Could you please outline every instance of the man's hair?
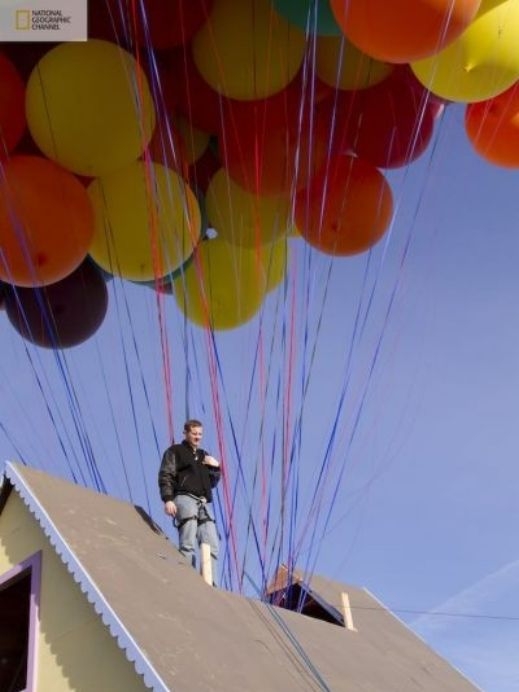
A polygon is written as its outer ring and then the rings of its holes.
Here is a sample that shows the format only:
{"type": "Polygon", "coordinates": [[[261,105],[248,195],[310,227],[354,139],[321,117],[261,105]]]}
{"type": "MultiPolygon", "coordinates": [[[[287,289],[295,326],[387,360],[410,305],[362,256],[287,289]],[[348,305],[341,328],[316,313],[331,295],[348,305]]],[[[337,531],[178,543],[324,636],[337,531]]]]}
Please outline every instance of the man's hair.
{"type": "Polygon", "coordinates": [[[199,420],[195,419],[188,419],[184,424],[184,432],[190,432],[192,428],[199,427],[203,427],[202,423],[199,420]]]}

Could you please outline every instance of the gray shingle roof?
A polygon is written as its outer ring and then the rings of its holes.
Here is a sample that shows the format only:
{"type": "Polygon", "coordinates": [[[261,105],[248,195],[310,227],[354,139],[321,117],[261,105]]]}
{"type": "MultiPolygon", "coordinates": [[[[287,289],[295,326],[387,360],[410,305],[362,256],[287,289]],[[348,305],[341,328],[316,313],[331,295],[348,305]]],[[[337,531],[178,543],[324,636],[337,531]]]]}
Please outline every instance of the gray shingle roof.
{"type": "Polygon", "coordinates": [[[148,687],[158,690],[206,691],[331,690],[397,692],[474,690],[478,689],[430,649],[366,591],[315,577],[308,587],[340,612],[342,590],[349,596],[356,632],[206,585],[169,540],[140,508],[16,463],[6,463],[5,475],[31,512],[64,563],[148,687]]]}

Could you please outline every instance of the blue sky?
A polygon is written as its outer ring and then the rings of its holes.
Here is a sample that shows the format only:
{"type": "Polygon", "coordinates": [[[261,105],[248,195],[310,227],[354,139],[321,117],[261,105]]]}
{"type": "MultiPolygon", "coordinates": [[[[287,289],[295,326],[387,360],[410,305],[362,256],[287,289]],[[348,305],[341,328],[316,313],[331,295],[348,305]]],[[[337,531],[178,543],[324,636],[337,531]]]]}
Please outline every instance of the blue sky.
{"type": "MultiPolygon", "coordinates": [[[[291,520],[302,533],[307,516],[312,520],[299,562],[333,579],[366,587],[456,666],[488,692],[519,692],[516,646],[519,635],[519,552],[516,529],[519,443],[519,322],[517,315],[519,248],[518,172],[501,170],[476,157],[464,135],[462,106],[449,106],[438,124],[434,142],[418,162],[390,174],[397,209],[392,229],[370,255],[331,260],[291,240],[298,320],[292,366],[292,411],[285,410],[288,386],[282,314],[289,315],[282,288],[268,296],[262,312],[263,364],[273,384],[264,398],[251,380],[260,318],[236,330],[216,334],[214,343],[197,327],[186,327],[171,297],[162,299],[172,368],[173,414],[177,436],[187,413],[204,419],[206,447],[223,457],[231,479],[241,487],[240,468],[245,472],[247,492],[238,490],[234,523],[241,536],[246,537],[253,477],[260,446],[279,457],[283,424],[293,429],[302,406],[301,438],[294,437],[294,468],[299,475],[297,506],[290,504],[291,520]],[[339,487],[326,528],[323,513],[332,500],[334,487],[329,487],[318,517],[319,543],[309,540],[315,506],[312,490],[336,421],[336,436],[330,457],[329,481],[339,487]],[[216,353],[222,376],[211,386],[210,363],[216,353]],[[306,396],[299,394],[305,371],[312,373],[306,396]],[[224,428],[218,436],[214,391],[224,428]]],[[[167,417],[156,295],[151,289],[115,280],[109,282],[110,310],[99,332],[84,345],[57,354],[24,343],[0,312],[0,450],[4,459],[22,458],[34,466],[69,477],[79,467],[88,479],[86,460],[90,447],[108,491],[144,505],[170,535],[174,535],[163,514],[155,486],[159,455],[168,442],[167,417]]],[[[267,493],[273,505],[271,522],[281,507],[278,474],[270,479],[267,493]]],[[[248,548],[249,578],[258,579],[258,565],[248,548]]],[[[266,510],[256,488],[251,515],[266,510]]]]}

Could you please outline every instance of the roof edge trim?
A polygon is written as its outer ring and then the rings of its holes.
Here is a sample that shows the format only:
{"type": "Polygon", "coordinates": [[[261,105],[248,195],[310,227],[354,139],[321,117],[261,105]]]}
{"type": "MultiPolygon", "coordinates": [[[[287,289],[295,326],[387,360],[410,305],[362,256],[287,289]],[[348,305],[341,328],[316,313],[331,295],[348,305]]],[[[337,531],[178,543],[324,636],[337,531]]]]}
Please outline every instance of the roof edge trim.
{"type": "Polygon", "coordinates": [[[38,523],[67,569],[107,628],[130,663],[132,663],[137,673],[142,676],[147,687],[162,692],[169,692],[170,690],[148,659],[143,653],[130,633],[90,577],[87,571],[63,537],[50,517],[35,496],[32,490],[25,480],[11,462],[7,461],[5,465],[5,475],[38,523]]]}

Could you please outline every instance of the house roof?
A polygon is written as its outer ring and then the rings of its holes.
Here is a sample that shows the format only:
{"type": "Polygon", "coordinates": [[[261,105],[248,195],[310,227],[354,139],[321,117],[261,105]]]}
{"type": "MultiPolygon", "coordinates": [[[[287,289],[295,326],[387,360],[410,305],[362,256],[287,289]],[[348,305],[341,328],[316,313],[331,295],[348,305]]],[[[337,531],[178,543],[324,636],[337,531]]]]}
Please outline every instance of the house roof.
{"type": "MultiPolygon", "coordinates": [[[[208,586],[141,508],[15,463],[6,463],[5,476],[31,512],[67,568],[147,686],[155,690],[209,691],[322,690],[346,690],[397,692],[424,690],[461,691],[478,689],[422,642],[366,591],[315,577],[307,586],[300,572],[295,578],[336,612],[343,613],[342,592],[348,595],[355,629],[341,627],[208,586]]],[[[0,513],[10,488],[5,483],[0,496],[0,513]]],[[[279,585],[283,584],[283,572],[278,573],[279,585]]]]}

